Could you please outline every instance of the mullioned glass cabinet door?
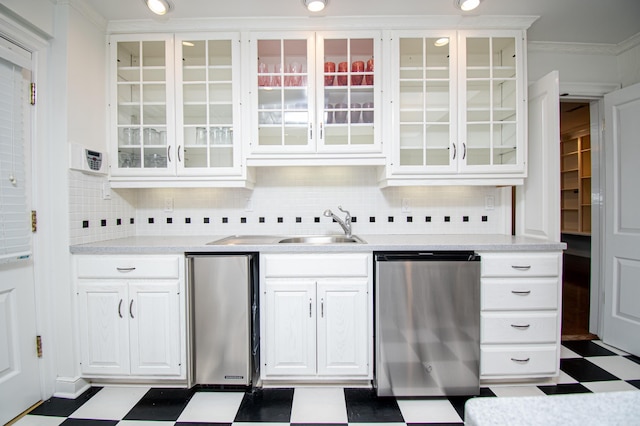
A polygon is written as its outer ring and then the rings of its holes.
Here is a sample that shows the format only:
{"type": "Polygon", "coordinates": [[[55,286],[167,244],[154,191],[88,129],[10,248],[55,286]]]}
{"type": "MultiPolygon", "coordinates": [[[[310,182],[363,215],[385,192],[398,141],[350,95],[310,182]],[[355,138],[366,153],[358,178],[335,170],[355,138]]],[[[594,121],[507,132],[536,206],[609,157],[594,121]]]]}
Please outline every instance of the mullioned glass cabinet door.
{"type": "Polygon", "coordinates": [[[121,36],[112,36],[111,43],[112,73],[115,83],[112,87],[112,98],[115,104],[112,116],[112,129],[114,129],[116,153],[111,165],[111,174],[122,175],[165,175],[175,173],[175,151],[172,150],[174,125],[172,121],[174,113],[173,102],[173,45],[171,36],[151,35],[131,37],[121,36]]]}
{"type": "Polygon", "coordinates": [[[215,36],[209,35],[181,35],[176,37],[176,51],[179,60],[176,65],[177,97],[177,133],[178,175],[198,174],[229,174],[238,168],[240,163],[240,143],[241,139],[239,122],[240,112],[238,75],[239,77],[239,36],[232,34],[220,34],[215,36]]]}

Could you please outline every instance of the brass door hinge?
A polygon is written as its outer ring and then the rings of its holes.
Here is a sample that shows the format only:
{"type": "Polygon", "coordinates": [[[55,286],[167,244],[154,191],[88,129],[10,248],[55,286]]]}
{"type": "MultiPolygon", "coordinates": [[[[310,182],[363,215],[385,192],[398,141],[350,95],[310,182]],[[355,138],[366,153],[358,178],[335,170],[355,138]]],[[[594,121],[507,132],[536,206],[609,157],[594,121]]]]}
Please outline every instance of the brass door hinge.
{"type": "Polygon", "coordinates": [[[37,212],[34,210],[32,210],[31,213],[31,227],[32,233],[35,233],[37,230],[37,212]]]}
{"type": "Polygon", "coordinates": [[[30,103],[31,105],[35,105],[36,103],[36,85],[35,83],[31,83],[30,86],[30,103]]]}
{"type": "Polygon", "coordinates": [[[42,339],[40,335],[36,336],[36,348],[37,356],[38,358],[42,358],[43,354],[42,345],[42,339]]]}

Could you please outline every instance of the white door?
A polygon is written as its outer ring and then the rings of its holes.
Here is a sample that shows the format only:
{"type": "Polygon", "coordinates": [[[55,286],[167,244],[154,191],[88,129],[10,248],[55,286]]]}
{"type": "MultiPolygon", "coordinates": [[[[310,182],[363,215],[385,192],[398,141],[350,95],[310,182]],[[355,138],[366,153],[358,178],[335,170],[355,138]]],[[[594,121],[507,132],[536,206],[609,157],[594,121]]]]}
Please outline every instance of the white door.
{"type": "Polygon", "coordinates": [[[560,167],[559,92],[558,71],[553,71],[529,86],[528,121],[528,149],[527,158],[528,176],[523,186],[516,188],[516,235],[547,239],[551,241],[560,241],[560,167]]]}
{"type": "Polygon", "coordinates": [[[638,138],[640,131],[640,84],[636,84],[605,96],[605,215],[604,276],[605,296],[603,342],[640,356],[640,255],[640,200],[638,186],[640,179],[640,144],[638,138]]]}
{"type": "Polygon", "coordinates": [[[366,375],[368,371],[367,318],[367,279],[351,279],[347,280],[320,280],[317,287],[318,321],[317,327],[318,369],[318,375],[366,375]]]}
{"type": "MultiPolygon", "coordinates": [[[[33,259],[0,264],[0,424],[6,423],[36,403],[41,399],[40,374],[36,348],[37,326],[33,259]]],[[[18,186],[24,185],[28,209],[31,190],[28,179],[30,168],[30,139],[29,132],[31,120],[28,99],[28,86],[30,82],[30,72],[3,58],[6,51],[0,51],[0,108],[3,112],[0,121],[0,137],[13,134],[4,127],[10,122],[22,121],[25,129],[17,129],[19,133],[24,135],[24,144],[20,140],[13,153],[17,157],[22,157],[24,148],[25,173],[18,173],[16,182],[18,186]],[[13,89],[22,87],[22,103],[6,93],[18,94],[13,89]],[[11,116],[18,117],[23,113],[20,120],[11,120],[11,116]]],[[[7,167],[12,152],[3,151],[1,155],[4,167],[0,166],[1,178],[4,182],[10,182],[7,167]]],[[[28,64],[31,56],[27,53],[22,59],[28,64]]],[[[13,46],[12,52],[17,52],[20,48],[13,46]]]]}
{"type": "Polygon", "coordinates": [[[316,371],[316,304],[315,300],[316,284],[314,280],[297,280],[293,281],[267,280],[266,289],[266,323],[263,347],[266,347],[266,375],[315,375],[316,371]]]}
{"type": "Polygon", "coordinates": [[[78,299],[81,357],[81,369],[83,373],[90,375],[116,375],[129,374],[129,337],[127,285],[123,282],[113,283],[96,281],[80,282],[78,288],[78,299]]]}
{"type": "Polygon", "coordinates": [[[130,326],[130,340],[131,374],[136,375],[179,375],[181,370],[180,365],[180,329],[179,298],[178,291],[180,282],[168,280],[164,282],[158,281],[151,283],[130,283],[129,290],[129,299],[127,310],[130,326]]]}

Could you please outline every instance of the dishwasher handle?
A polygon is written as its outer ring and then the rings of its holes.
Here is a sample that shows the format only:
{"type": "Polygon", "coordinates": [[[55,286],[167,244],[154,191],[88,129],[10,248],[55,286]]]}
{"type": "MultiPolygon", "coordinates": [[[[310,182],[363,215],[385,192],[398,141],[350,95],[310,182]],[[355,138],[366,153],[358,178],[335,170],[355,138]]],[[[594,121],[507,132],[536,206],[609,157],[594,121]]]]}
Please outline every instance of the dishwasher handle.
{"type": "Polygon", "coordinates": [[[377,262],[394,261],[480,261],[480,256],[476,253],[472,251],[421,251],[417,252],[386,252],[376,253],[375,257],[377,262]]]}

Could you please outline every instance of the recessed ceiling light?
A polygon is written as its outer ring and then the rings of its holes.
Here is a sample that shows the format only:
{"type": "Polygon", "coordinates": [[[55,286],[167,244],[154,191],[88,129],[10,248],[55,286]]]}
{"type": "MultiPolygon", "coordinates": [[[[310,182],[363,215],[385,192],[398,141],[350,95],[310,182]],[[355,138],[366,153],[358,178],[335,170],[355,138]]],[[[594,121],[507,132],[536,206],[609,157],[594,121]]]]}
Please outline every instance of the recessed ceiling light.
{"type": "Polygon", "coordinates": [[[463,11],[470,11],[478,7],[480,3],[480,0],[454,0],[454,2],[455,6],[463,11]]]}
{"type": "Polygon", "coordinates": [[[434,43],[435,46],[437,47],[441,47],[447,45],[449,42],[449,38],[447,37],[441,37],[443,38],[438,38],[434,43]]]}
{"type": "Polygon", "coordinates": [[[303,3],[307,9],[311,12],[317,12],[322,11],[325,7],[327,3],[327,0],[303,0],[303,3]]]}
{"type": "Polygon", "coordinates": [[[158,15],[164,15],[169,12],[172,8],[172,4],[167,0],[143,0],[146,6],[154,13],[158,15]]]}

